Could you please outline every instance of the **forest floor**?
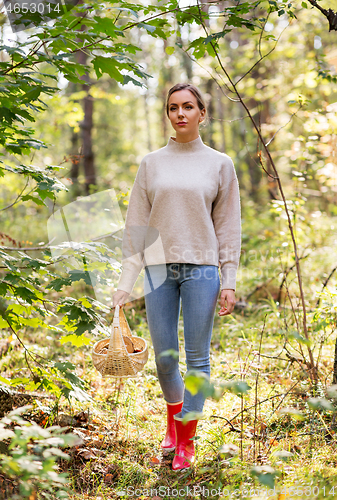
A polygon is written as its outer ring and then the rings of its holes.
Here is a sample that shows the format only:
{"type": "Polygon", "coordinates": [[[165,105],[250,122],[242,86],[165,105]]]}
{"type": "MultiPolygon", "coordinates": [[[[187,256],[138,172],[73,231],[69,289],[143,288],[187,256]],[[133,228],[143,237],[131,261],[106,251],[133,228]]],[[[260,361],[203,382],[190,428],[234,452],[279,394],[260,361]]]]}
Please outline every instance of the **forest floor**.
{"type": "MultiPolygon", "coordinates": [[[[314,412],[306,402],[310,396],[325,397],[325,387],[331,385],[333,339],[327,339],[321,351],[319,381],[314,392],[310,385],[306,368],[300,358],[301,351],[306,357],[305,346],[283,349],[284,345],[277,320],[278,312],[272,299],[258,307],[235,311],[233,315],[225,319],[215,318],[211,355],[212,382],[216,384],[233,379],[246,381],[251,388],[243,398],[226,391],[219,401],[207,399],[204,410],[206,418],[200,421],[197,428],[196,459],[193,469],[176,472],[171,469],[173,453],[165,457],[160,451],[160,444],[165,432],[166,408],[156,374],[153,352],[145,321],[140,325],[141,335],[147,339],[150,347],[149,361],[137,378],[125,380],[101,379],[90,363],[82,367],[90,379],[92,402],[73,406],[73,411],[89,411],[87,424],[73,429],[83,440],[83,445],[71,451],[71,460],[61,462],[61,469],[69,474],[72,500],[91,498],[98,500],[125,498],[141,499],[204,498],[224,499],[229,498],[274,498],[278,500],[289,498],[334,498],[337,493],[337,444],[333,412],[322,409],[314,412]]],[[[186,371],[183,353],[183,326],[180,322],[180,360],[182,374],[186,371]]]]}
{"type": "MultiPolygon", "coordinates": [[[[308,332],[318,375],[315,385],[309,375],[307,340],[303,336],[300,301],[293,262],[286,253],[288,242],[280,242],[274,235],[285,228],[281,224],[273,231],[266,230],[271,224],[261,216],[252,218],[255,223],[245,229],[246,248],[240,266],[240,296],[232,314],[221,319],[216,313],[211,346],[211,380],[215,385],[235,380],[244,380],[250,388],[243,398],[226,390],[219,401],[207,398],[204,409],[205,417],[197,426],[196,461],[192,469],[176,472],[171,469],[173,454],[162,456],[160,445],[166,426],[166,407],[157,377],[152,346],[146,320],[144,305],[141,299],[124,309],[132,330],[149,342],[149,360],[137,378],[123,380],[103,379],[92,365],[91,348],[96,339],[90,336],[91,345],[76,348],[69,343],[60,344],[60,335],[27,329],[25,343],[32,351],[54,360],[71,361],[76,367],[76,374],[87,382],[90,399],[80,402],[71,397],[71,406],[64,397],[59,404],[59,421],[45,418],[56,403],[48,400],[32,409],[39,425],[64,424],[82,439],[82,444],[66,450],[71,458],[59,460],[59,471],[68,473],[70,500],[104,500],[121,498],[167,500],[176,498],[215,499],[247,498],[300,499],[333,499],[337,494],[337,425],[335,421],[337,392],[335,386],[335,397],[327,396],[327,388],[332,385],[336,332],[336,295],[333,283],[326,284],[335,266],[335,232],[329,218],[315,218],[301,230],[302,274],[306,300],[308,332]],[[318,297],[322,287],[326,289],[318,305],[318,297]]],[[[13,372],[28,373],[23,350],[18,346],[0,359],[0,370],[4,377],[11,378],[13,372]]],[[[179,322],[181,374],[186,372],[183,343],[183,321],[179,322]]],[[[84,292],[73,285],[62,291],[73,297],[84,292]]]]}

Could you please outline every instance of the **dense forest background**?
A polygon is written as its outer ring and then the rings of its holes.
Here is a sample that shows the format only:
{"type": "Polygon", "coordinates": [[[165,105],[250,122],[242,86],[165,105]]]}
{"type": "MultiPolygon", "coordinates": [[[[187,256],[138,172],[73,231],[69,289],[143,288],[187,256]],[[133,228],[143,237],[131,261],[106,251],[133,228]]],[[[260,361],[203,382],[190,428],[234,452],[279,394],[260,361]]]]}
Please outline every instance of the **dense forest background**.
{"type": "MultiPolygon", "coordinates": [[[[337,346],[336,342],[337,142],[337,7],[328,0],[287,3],[278,1],[171,2],[82,2],[50,22],[32,16],[35,27],[12,30],[4,10],[1,19],[0,76],[0,354],[0,445],[1,458],[0,491],[3,498],[167,498],[175,498],[174,487],[182,498],[194,487],[193,498],[263,497],[263,488],[275,488],[274,498],[335,498],[336,452],[337,346]],[[164,427],[164,403],[157,378],[141,289],[124,309],[131,328],[149,343],[149,361],[136,379],[102,379],[92,364],[91,349],[96,341],[110,334],[112,293],[118,279],[122,230],[111,235],[100,233],[80,203],[113,189],[121,215],[125,217],[129,194],[142,156],[165,145],[174,132],[164,111],[167,90],[179,81],[196,84],[206,97],[209,121],[199,129],[204,143],[232,157],[240,184],[242,219],[242,247],[234,313],[222,319],[216,316],[212,344],[212,383],[194,375],[185,379],[190,391],[205,390],[207,418],[199,426],[196,467],[177,478],[168,459],[157,454],[164,427]],[[72,206],[77,223],[76,246],[51,241],[53,215],[72,206]]],[[[181,317],[180,337],[183,354],[183,322],[181,317]]],[[[187,370],[181,356],[182,374],[187,370]]]]}

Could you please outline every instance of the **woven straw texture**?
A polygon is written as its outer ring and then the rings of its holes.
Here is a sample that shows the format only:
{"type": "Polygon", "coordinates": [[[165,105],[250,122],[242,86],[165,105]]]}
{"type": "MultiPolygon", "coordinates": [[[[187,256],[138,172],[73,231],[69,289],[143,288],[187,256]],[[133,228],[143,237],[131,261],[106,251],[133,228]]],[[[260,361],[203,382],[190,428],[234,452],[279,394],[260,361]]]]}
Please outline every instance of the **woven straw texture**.
{"type": "Polygon", "coordinates": [[[146,340],[140,337],[133,336],[123,311],[117,304],[115,309],[115,313],[111,329],[111,335],[110,339],[105,339],[98,342],[94,345],[92,353],[93,364],[97,370],[101,373],[102,377],[116,377],[120,378],[131,377],[136,377],[138,372],[144,367],[148,359],[148,348],[146,340]],[[135,349],[140,350],[142,352],[129,353],[123,340],[123,336],[130,337],[135,349]]]}

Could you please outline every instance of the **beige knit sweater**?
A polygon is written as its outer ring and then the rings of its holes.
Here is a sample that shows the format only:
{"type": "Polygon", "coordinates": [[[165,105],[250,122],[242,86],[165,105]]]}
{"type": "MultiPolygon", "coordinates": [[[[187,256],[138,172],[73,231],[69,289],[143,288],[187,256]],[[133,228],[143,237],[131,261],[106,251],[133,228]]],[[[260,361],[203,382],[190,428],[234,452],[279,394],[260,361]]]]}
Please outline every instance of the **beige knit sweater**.
{"type": "Polygon", "coordinates": [[[219,152],[205,145],[200,136],[195,140],[185,143],[179,143],[171,136],[166,146],[144,156],[139,167],[129,201],[123,238],[122,272],[117,289],[130,293],[143,266],[156,264],[175,263],[184,263],[220,265],[222,282],[221,289],[235,289],[241,246],[241,216],[239,187],[233,161],[227,154],[219,152]]]}

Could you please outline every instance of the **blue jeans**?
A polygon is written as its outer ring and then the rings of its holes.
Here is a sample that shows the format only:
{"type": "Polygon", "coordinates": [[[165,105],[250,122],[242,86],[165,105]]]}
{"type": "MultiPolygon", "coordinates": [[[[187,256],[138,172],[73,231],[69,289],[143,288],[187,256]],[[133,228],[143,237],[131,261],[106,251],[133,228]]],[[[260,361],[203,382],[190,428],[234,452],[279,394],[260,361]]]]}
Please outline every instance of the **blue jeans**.
{"type": "Polygon", "coordinates": [[[191,411],[202,412],[205,398],[201,392],[193,396],[185,387],[178,365],[179,360],[170,355],[159,357],[160,352],[171,349],[179,352],[178,333],[178,326],[181,302],[182,307],[184,326],[184,335],[187,370],[199,370],[210,376],[210,346],[215,310],[220,289],[220,280],[217,266],[176,263],[145,266],[144,286],[147,320],[154,349],[158,377],[166,402],[171,403],[183,401],[182,416],[191,411]],[[158,286],[152,284],[159,283],[164,271],[165,281],[158,286]]]}

